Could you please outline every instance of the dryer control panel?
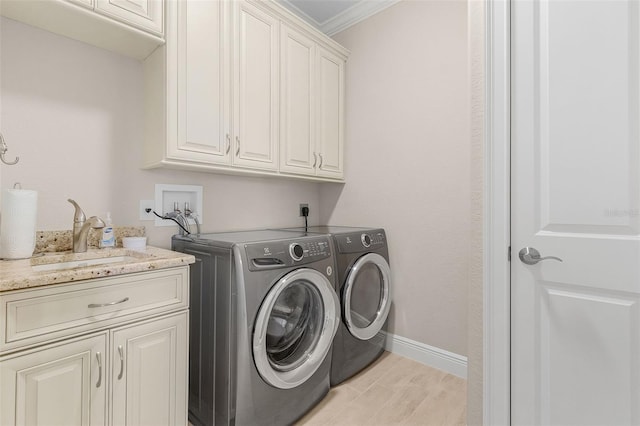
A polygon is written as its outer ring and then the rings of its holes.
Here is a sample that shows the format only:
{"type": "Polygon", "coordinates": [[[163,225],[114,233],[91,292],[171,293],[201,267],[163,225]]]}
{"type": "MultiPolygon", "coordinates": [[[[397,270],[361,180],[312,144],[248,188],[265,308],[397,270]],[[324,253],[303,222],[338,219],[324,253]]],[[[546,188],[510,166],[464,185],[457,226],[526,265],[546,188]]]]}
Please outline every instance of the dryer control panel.
{"type": "Polygon", "coordinates": [[[337,243],[337,250],[341,253],[362,253],[376,250],[382,248],[386,243],[386,236],[384,230],[380,229],[381,230],[373,230],[366,232],[357,232],[346,234],[335,235],[335,239],[337,243]]]}
{"type": "Polygon", "coordinates": [[[331,256],[331,247],[328,236],[312,237],[287,241],[278,241],[247,244],[244,246],[246,252],[248,263],[248,269],[252,271],[302,265],[321,260],[331,256]]]}

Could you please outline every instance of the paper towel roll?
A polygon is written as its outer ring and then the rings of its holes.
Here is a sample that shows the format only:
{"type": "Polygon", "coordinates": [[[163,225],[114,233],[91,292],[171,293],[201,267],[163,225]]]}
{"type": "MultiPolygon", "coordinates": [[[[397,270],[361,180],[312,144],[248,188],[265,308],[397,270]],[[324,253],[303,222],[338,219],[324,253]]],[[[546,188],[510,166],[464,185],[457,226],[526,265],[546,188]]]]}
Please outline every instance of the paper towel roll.
{"type": "Polygon", "coordinates": [[[0,212],[0,258],[11,259],[26,258],[32,256],[35,246],[35,238],[37,215],[37,192],[32,190],[12,189],[6,189],[2,193],[0,212]]]}

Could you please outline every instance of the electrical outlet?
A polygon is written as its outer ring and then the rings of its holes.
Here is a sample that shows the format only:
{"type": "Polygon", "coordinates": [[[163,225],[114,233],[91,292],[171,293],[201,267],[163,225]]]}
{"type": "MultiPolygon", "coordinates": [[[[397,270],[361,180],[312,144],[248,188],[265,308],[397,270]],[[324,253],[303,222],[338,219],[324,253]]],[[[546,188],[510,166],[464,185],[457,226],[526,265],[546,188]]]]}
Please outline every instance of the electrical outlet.
{"type": "Polygon", "coordinates": [[[299,215],[300,217],[304,216],[303,213],[302,209],[305,207],[309,208],[307,203],[301,204],[303,203],[299,204],[299,215]]]}
{"type": "Polygon", "coordinates": [[[139,219],[144,221],[148,221],[156,219],[152,211],[154,210],[155,206],[155,201],[153,200],[141,200],[139,206],[139,219]],[[151,210],[148,214],[145,210],[148,208],[152,209],[151,210]]]}

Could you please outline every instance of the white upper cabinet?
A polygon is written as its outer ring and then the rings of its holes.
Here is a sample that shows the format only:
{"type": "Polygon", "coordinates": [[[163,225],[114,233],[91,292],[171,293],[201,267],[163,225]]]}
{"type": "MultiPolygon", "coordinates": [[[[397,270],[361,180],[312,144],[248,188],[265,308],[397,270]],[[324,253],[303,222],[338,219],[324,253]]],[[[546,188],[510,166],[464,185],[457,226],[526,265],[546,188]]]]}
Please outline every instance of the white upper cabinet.
{"type": "Polygon", "coordinates": [[[318,157],[315,145],[315,101],[316,49],[316,43],[310,38],[300,32],[294,30],[286,25],[282,25],[281,36],[281,52],[282,58],[281,81],[281,97],[280,170],[286,172],[314,175],[318,157]]]}
{"type": "Polygon", "coordinates": [[[278,132],[278,94],[279,50],[278,39],[279,20],[249,2],[235,2],[235,46],[234,101],[234,128],[235,154],[234,163],[241,166],[277,170],[278,132]]]}
{"type": "Polygon", "coordinates": [[[96,0],[95,9],[100,13],[107,15],[124,23],[161,36],[163,35],[163,22],[164,16],[163,12],[164,4],[163,0],[96,0]]]}
{"type": "Polygon", "coordinates": [[[316,143],[319,159],[317,167],[317,174],[321,176],[339,178],[343,178],[344,146],[344,79],[345,59],[320,46],[318,50],[317,107],[317,138],[316,143]]]}
{"type": "Polygon", "coordinates": [[[145,61],[147,130],[147,167],[167,166],[232,172],[238,166],[249,169],[277,170],[278,116],[277,112],[278,62],[278,21],[256,8],[243,2],[206,1],[169,2],[167,10],[167,43],[145,61]]]}
{"type": "Polygon", "coordinates": [[[344,71],[345,59],[330,51],[302,33],[283,24],[282,33],[281,112],[281,172],[338,179],[343,179],[344,81],[344,71]]]}
{"type": "Polygon", "coordinates": [[[58,34],[138,59],[143,60],[160,45],[164,43],[164,0],[42,0],[38,1],[22,0],[1,0],[0,5],[0,15],[58,34]]]}
{"type": "Polygon", "coordinates": [[[167,3],[165,35],[166,43],[145,60],[146,135],[145,168],[167,167],[226,173],[293,177],[317,180],[338,181],[342,179],[343,76],[346,50],[275,3],[268,1],[232,1],[199,0],[167,3]],[[318,67],[325,56],[338,66],[338,78],[333,69],[326,71],[318,67]],[[333,128],[318,134],[317,123],[320,118],[333,128]],[[328,111],[340,104],[338,121],[328,111]],[[319,90],[337,92],[320,94],[319,90]]]}
{"type": "Polygon", "coordinates": [[[94,4],[95,0],[66,0],[72,3],[75,3],[82,6],[92,9],[94,8],[94,4]]]}
{"type": "MultiPolygon", "coordinates": [[[[172,35],[167,39],[166,52],[166,89],[149,89],[159,93],[166,93],[167,115],[165,122],[167,126],[167,159],[188,161],[204,165],[215,164],[229,165],[231,161],[231,145],[230,52],[228,32],[230,10],[228,8],[229,3],[220,1],[184,1],[168,3],[168,33],[172,35]]],[[[154,71],[162,71],[162,66],[154,71]]],[[[157,124],[163,126],[161,119],[157,124]]]]}

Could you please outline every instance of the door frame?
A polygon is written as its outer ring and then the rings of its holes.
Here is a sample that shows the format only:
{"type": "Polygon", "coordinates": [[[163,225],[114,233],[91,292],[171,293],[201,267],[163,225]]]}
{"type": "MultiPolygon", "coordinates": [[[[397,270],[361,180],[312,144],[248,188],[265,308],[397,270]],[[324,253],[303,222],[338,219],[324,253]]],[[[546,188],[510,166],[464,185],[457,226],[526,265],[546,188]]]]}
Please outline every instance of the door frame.
{"type": "Polygon", "coordinates": [[[510,106],[510,0],[485,0],[483,13],[484,35],[484,113],[483,146],[484,150],[483,167],[484,188],[483,199],[483,407],[483,423],[489,425],[510,425],[510,307],[510,263],[508,259],[510,242],[510,121],[511,117],[510,106]]]}

